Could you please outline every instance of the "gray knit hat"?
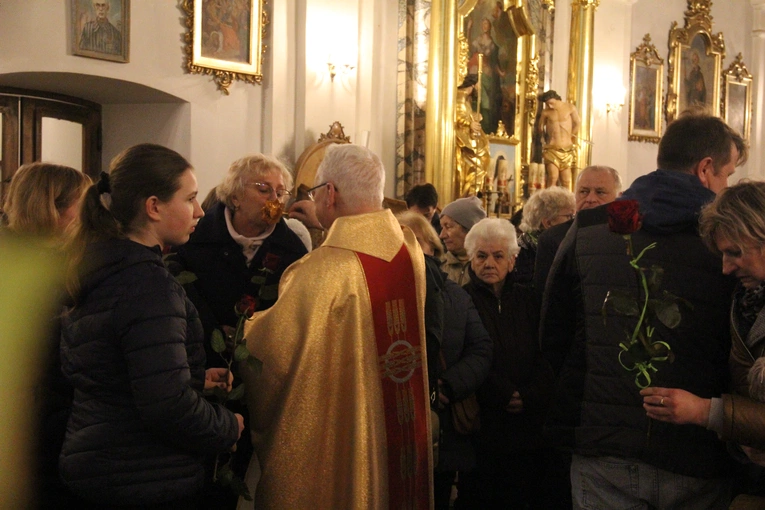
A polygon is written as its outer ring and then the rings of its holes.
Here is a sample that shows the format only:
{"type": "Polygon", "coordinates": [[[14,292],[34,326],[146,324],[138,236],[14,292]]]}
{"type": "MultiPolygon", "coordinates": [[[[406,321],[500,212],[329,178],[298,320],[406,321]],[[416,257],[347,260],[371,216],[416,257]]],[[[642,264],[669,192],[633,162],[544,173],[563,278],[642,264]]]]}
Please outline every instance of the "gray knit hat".
{"type": "Polygon", "coordinates": [[[474,195],[470,197],[457,199],[444,207],[441,213],[442,216],[448,216],[469,231],[475,223],[487,217],[482,207],[482,203],[480,199],[474,195]]]}

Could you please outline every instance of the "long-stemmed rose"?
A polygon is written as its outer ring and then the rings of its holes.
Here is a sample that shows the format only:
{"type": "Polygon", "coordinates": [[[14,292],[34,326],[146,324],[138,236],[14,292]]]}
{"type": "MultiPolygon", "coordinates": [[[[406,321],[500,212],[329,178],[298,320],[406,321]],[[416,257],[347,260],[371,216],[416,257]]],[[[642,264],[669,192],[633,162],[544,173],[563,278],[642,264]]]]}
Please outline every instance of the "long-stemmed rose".
{"type": "Polygon", "coordinates": [[[629,265],[635,270],[638,277],[640,289],[637,299],[629,293],[613,290],[608,292],[601,309],[605,320],[609,309],[620,315],[638,317],[634,327],[626,330],[627,340],[619,343],[620,351],[617,360],[626,371],[637,372],[635,379],[636,386],[641,389],[650,386],[652,381],[651,374],[659,370],[653,363],[665,361],[672,362],[674,357],[668,342],[653,339],[657,321],[670,329],[677,327],[681,320],[681,316],[678,303],[684,301],[666,291],[660,291],[663,269],[656,264],[648,268],[642,267],[638,264],[647,251],[655,248],[657,243],[651,243],[634,256],[632,241],[632,234],[640,229],[642,221],[638,202],[633,200],[623,200],[610,203],[607,207],[609,228],[612,232],[622,235],[626,242],[626,251],[630,259],[629,265]]]}
{"type": "MultiPolygon", "coordinates": [[[[211,348],[222,357],[227,366],[226,381],[234,363],[246,361],[256,370],[260,370],[260,362],[249,353],[244,336],[244,328],[245,322],[251,319],[257,308],[259,302],[255,297],[244,294],[234,306],[234,310],[238,318],[236,329],[227,342],[222,332],[217,329],[213,331],[211,338],[211,348]]],[[[235,475],[231,467],[232,457],[228,458],[227,462],[220,465],[220,454],[216,459],[213,476],[213,480],[229,486],[239,495],[251,502],[252,498],[246,485],[239,477],[235,475]]],[[[224,402],[241,399],[244,395],[245,386],[241,384],[228,393],[217,388],[212,391],[224,402]]]]}

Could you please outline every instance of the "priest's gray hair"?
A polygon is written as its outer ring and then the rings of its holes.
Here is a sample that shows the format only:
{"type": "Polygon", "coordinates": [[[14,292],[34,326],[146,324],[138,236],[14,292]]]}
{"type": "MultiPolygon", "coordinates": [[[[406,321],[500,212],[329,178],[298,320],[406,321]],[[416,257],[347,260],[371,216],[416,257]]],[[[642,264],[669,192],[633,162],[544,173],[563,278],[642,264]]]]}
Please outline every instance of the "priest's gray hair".
{"type": "Polygon", "coordinates": [[[222,183],[218,185],[216,191],[218,199],[230,209],[235,209],[233,198],[237,197],[241,199],[244,193],[245,184],[251,182],[257,182],[271,172],[281,173],[285,188],[291,191],[293,184],[293,177],[284,164],[274,157],[259,153],[240,158],[232,163],[222,183]]]}
{"type": "Polygon", "coordinates": [[[379,157],[365,147],[351,144],[336,144],[328,147],[323,160],[317,169],[315,184],[321,184],[325,182],[332,182],[337,190],[338,200],[349,208],[361,207],[381,208],[384,196],[385,176],[385,169],[379,157]]]}
{"type": "Polygon", "coordinates": [[[475,224],[466,235],[464,244],[469,258],[472,259],[485,243],[495,241],[504,245],[508,257],[517,255],[520,250],[517,240],[515,228],[508,220],[497,218],[484,218],[475,224]]]}

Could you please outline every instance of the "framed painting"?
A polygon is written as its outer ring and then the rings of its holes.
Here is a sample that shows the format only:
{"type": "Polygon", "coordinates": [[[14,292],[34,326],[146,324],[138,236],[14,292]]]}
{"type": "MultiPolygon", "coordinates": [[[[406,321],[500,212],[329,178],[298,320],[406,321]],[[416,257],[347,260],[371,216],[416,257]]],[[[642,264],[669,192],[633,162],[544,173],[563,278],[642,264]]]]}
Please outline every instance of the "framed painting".
{"type": "Polygon", "coordinates": [[[722,110],[723,118],[728,125],[739,133],[745,140],[749,141],[751,128],[752,102],[752,76],[747,69],[743,61],[741,52],[724,73],[722,110]]]}
{"type": "Polygon", "coordinates": [[[630,90],[628,140],[634,141],[658,143],[662,133],[662,109],[664,66],[656,48],[651,42],[650,34],[646,34],[643,39],[643,43],[630,55],[630,90]]]}
{"type": "Polygon", "coordinates": [[[686,111],[701,112],[716,116],[720,116],[720,89],[721,63],[725,55],[723,34],[719,33],[713,36],[710,12],[711,0],[688,0],[688,9],[685,14],[685,27],[681,29],[673,21],[669,37],[669,86],[667,98],[667,121],[670,122],[686,111]]]}
{"type": "Polygon", "coordinates": [[[124,63],[129,62],[130,0],[71,0],[71,31],[72,51],[74,55],[124,63]]]}
{"type": "Polygon", "coordinates": [[[263,41],[268,20],[264,7],[265,0],[182,0],[182,8],[186,15],[187,33],[185,37],[186,47],[186,69],[191,73],[210,75],[224,94],[229,95],[228,89],[234,80],[238,80],[253,84],[262,82],[262,65],[265,48],[263,41]]]}
{"type": "Polygon", "coordinates": [[[490,144],[491,161],[488,176],[491,183],[491,189],[487,201],[487,212],[488,216],[494,215],[498,217],[511,215],[513,211],[516,181],[515,176],[515,157],[516,145],[505,141],[498,141],[494,138],[490,144]]]}
{"type": "Polygon", "coordinates": [[[481,125],[485,133],[490,136],[512,137],[515,133],[516,95],[518,51],[518,34],[514,31],[515,24],[511,17],[511,12],[504,9],[504,4],[495,0],[472,0],[473,6],[469,13],[462,18],[463,23],[462,32],[467,49],[465,75],[477,75],[479,86],[473,110],[482,114],[481,125]]]}

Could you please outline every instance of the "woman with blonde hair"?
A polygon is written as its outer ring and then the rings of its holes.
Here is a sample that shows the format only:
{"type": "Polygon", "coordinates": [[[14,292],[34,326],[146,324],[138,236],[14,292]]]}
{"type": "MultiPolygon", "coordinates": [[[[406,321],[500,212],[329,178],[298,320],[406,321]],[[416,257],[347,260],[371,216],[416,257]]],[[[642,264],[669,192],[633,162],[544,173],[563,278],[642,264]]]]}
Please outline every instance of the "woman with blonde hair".
{"type": "Polygon", "coordinates": [[[458,433],[453,425],[452,404],[472,396],[488,375],[492,357],[492,346],[490,338],[469,295],[439,269],[444,251],[439,238],[429,221],[421,214],[410,210],[397,214],[399,222],[413,231],[425,255],[428,281],[426,300],[426,332],[430,332],[434,327],[441,332],[441,339],[434,346],[428,337],[428,368],[432,397],[431,401],[439,416],[441,435],[439,442],[439,459],[434,474],[435,510],[448,510],[452,486],[459,471],[461,479],[469,475],[476,465],[476,458],[471,436],[458,433]]]}
{"type": "MultiPolygon", "coordinates": [[[[33,236],[45,245],[59,250],[66,235],[76,225],[82,199],[92,180],[86,175],[70,167],[56,164],[37,162],[20,166],[12,178],[4,206],[4,212],[8,231],[14,235],[33,236]]],[[[60,480],[58,474],[58,458],[62,446],[73,395],[73,390],[61,373],[61,364],[59,354],[60,326],[59,317],[55,316],[51,322],[45,344],[40,349],[44,357],[38,379],[35,381],[36,447],[34,462],[35,488],[34,493],[37,505],[42,509],[52,505],[66,505],[72,496],[60,480]]]]}
{"type": "MultiPolygon", "coordinates": [[[[287,168],[276,158],[263,154],[253,154],[239,159],[233,162],[223,180],[216,188],[217,202],[212,204],[198,224],[188,243],[179,247],[170,259],[172,272],[189,271],[197,278],[184,286],[189,297],[199,311],[204,331],[208,366],[226,367],[226,360],[211,348],[211,337],[214,330],[235,329],[238,319],[234,305],[246,294],[256,299],[256,311],[268,309],[276,302],[279,282],[285,269],[309,251],[299,236],[287,224],[282,213],[284,204],[290,199],[293,180],[287,168]]],[[[232,463],[236,476],[244,477],[253,450],[247,430],[239,441],[232,463]]],[[[230,501],[232,507],[236,505],[235,494],[227,487],[211,487],[205,492],[212,505],[226,498],[235,498],[230,501]]],[[[237,401],[229,403],[230,408],[249,416],[237,401]]],[[[234,374],[238,381],[238,371],[235,365],[234,374]]],[[[228,350],[224,355],[233,356],[228,350]]]]}
{"type": "Polygon", "coordinates": [[[37,162],[23,165],[16,171],[11,181],[3,209],[9,230],[20,234],[59,238],[77,216],[83,195],[91,183],[91,179],[81,172],[67,166],[37,162]]]}

